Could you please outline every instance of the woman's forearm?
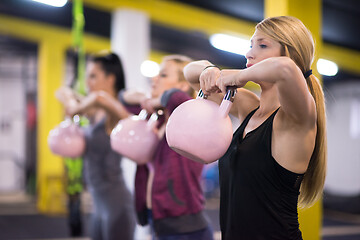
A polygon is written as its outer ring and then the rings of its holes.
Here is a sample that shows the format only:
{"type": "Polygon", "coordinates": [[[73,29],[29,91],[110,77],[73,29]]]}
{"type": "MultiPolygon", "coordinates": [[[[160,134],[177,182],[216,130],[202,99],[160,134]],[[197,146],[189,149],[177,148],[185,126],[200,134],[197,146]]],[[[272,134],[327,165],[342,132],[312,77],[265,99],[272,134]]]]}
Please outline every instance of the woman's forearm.
{"type": "Polygon", "coordinates": [[[142,92],[136,91],[132,91],[128,90],[123,92],[122,93],[122,98],[125,103],[125,104],[134,105],[140,105],[142,101],[146,98],[146,94],[142,92]]]}
{"type": "Polygon", "coordinates": [[[106,110],[107,113],[118,119],[123,119],[129,117],[131,114],[122,103],[117,100],[117,99],[110,95],[105,92],[101,91],[97,93],[94,106],[98,106],[106,110]]]}
{"type": "Polygon", "coordinates": [[[193,86],[195,90],[199,90],[199,78],[203,70],[208,66],[213,65],[212,63],[206,60],[198,60],[200,61],[195,61],[188,64],[184,67],[183,72],[184,70],[184,75],[187,81],[193,86]]]}
{"type": "Polygon", "coordinates": [[[275,57],[273,58],[269,58],[258,63],[247,69],[243,70],[238,73],[236,78],[238,83],[241,85],[245,81],[251,81],[261,85],[269,84],[273,85],[277,88],[279,100],[283,110],[290,116],[300,122],[308,119],[308,115],[313,112],[314,106],[314,100],[310,93],[303,74],[300,69],[295,63],[294,61],[287,57],[275,57]]]}

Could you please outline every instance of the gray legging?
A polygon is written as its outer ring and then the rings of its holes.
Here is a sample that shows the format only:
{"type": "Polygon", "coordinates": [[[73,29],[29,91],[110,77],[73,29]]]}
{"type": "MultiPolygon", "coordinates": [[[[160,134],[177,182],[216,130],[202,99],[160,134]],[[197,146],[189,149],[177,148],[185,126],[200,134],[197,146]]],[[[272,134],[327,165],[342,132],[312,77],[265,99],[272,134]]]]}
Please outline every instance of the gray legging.
{"type": "Polygon", "coordinates": [[[90,190],[94,203],[94,211],[92,215],[90,227],[90,235],[93,240],[134,240],[135,220],[134,208],[131,200],[131,196],[127,189],[123,189],[116,186],[109,186],[101,189],[94,190],[90,190]]]}
{"type": "Polygon", "coordinates": [[[124,182],[120,166],[121,156],[111,149],[110,139],[105,130],[105,118],[99,122],[91,125],[85,128],[86,149],[84,156],[84,171],[87,182],[94,204],[94,212],[92,218],[92,222],[89,229],[93,240],[133,240],[135,225],[135,215],[134,204],[131,195],[124,182]]]}

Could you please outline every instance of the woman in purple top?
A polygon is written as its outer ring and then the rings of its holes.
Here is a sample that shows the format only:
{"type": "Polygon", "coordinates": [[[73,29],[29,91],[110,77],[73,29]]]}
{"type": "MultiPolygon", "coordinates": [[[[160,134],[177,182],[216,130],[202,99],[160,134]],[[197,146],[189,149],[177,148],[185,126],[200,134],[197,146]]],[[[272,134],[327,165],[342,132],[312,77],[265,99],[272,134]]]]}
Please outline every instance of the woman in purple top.
{"type": "Polygon", "coordinates": [[[157,131],[160,141],[154,156],[153,160],[150,164],[137,167],[135,183],[135,188],[136,208],[140,224],[144,225],[149,223],[153,232],[153,239],[166,240],[209,240],[213,239],[212,231],[206,218],[203,211],[204,207],[204,198],[200,183],[201,173],[204,165],[188,159],[178,154],[170,149],[166,141],[165,128],[168,117],[177,106],[186,101],[191,99],[192,91],[184,77],[182,68],[192,60],[184,56],[176,55],[164,57],[161,67],[159,75],[152,78],[151,91],[151,98],[146,98],[144,94],[127,92],[123,93],[123,101],[128,104],[139,104],[149,112],[153,112],[157,109],[162,109],[164,114],[160,116],[157,131]]]}

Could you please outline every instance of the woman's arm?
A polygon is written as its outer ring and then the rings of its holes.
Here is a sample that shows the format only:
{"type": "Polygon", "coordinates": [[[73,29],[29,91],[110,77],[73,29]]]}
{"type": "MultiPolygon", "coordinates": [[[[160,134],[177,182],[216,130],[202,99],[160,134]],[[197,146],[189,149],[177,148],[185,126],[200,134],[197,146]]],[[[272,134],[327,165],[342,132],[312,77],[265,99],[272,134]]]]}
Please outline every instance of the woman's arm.
{"type": "Polygon", "coordinates": [[[64,87],[56,91],[56,96],[66,109],[66,113],[71,116],[78,114],[87,114],[92,113],[94,108],[102,108],[109,114],[117,119],[122,119],[128,117],[130,114],[122,104],[116,99],[109,94],[103,91],[98,91],[91,93],[87,96],[79,100],[71,89],[64,87]]]}
{"type": "Polygon", "coordinates": [[[147,98],[146,94],[143,92],[137,91],[127,90],[125,91],[121,91],[121,98],[126,104],[133,105],[140,105],[143,100],[147,98]]]}
{"type": "Polygon", "coordinates": [[[72,89],[68,87],[62,87],[58,89],[55,94],[56,98],[62,103],[65,108],[70,108],[77,105],[79,101],[80,100],[72,89]]]}
{"type": "Polygon", "coordinates": [[[106,110],[106,112],[115,118],[119,119],[123,119],[129,117],[131,114],[121,102],[106,92],[104,91],[98,91],[89,95],[89,99],[84,99],[81,103],[79,107],[80,110],[86,111],[87,108],[91,108],[92,106],[99,107],[100,107],[106,110]],[[95,96],[90,96],[93,95],[95,96]]]}
{"type": "MultiPolygon", "coordinates": [[[[224,70],[220,71],[220,69],[216,67],[211,67],[205,68],[208,66],[212,66],[213,64],[206,60],[202,60],[198,61],[192,62],[185,66],[184,71],[185,77],[192,87],[196,90],[202,89],[207,95],[212,94],[207,98],[209,99],[219,104],[220,104],[224,95],[226,88],[220,93],[217,83],[224,70]]],[[[231,109],[230,113],[235,116],[241,121],[245,118],[248,113],[254,109],[259,105],[259,98],[252,92],[246,89],[241,88],[237,90],[234,101],[233,106],[231,109]]],[[[236,86],[234,85],[226,85],[229,86],[236,86]]]]}
{"type": "Polygon", "coordinates": [[[133,105],[137,105],[141,106],[141,109],[145,109],[148,113],[156,112],[155,111],[163,106],[161,106],[160,98],[162,97],[154,98],[149,98],[144,92],[134,91],[128,91],[130,90],[122,92],[121,96],[122,102],[123,100],[126,104],[133,105]]]}
{"type": "Polygon", "coordinates": [[[259,84],[266,83],[270,83],[276,86],[281,107],[287,118],[291,118],[293,122],[304,126],[304,123],[309,123],[313,128],[316,118],[315,103],[306,83],[306,81],[301,71],[293,61],[287,57],[275,57],[273,58],[266,59],[249,68],[242,70],[224,70],[221,79],[217,84],[222,91],[229,85],[234,85],[238,87],[242,87],[249,81],[259,84]]]}
{"type": "Polygon", "coordinates": [[[194,90],[199,91],[200,89],[200,83],[199,79],[201,74],[206,67],[214,65],[210,62],[206,60],[202,60],[198,61],[195,61],[188,64],[183,68],[184,75],[186,79],[194,90]]]}

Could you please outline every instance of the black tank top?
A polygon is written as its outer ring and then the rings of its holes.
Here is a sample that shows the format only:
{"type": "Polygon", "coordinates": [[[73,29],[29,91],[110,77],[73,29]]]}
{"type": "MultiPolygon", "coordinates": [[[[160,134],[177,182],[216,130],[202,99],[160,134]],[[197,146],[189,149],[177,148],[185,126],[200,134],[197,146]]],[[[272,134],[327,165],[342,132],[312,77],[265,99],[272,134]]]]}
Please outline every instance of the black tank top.
{"type": "Polygon", "coordinates": [[[272,156],[271,149],[271,140],[274,116],[277,114],[278,109],[258,127],[249,133],[243,138],[243,132],[250,119],[257,109],[255,109],[246,118],[234,134],[232,142],[228,150],[223,157],[219,160],[220,194],[220,223],[223,240],[298,240],[303,238],[299,229],[297,207],[299,190],[303,175],[294,173],[280,166],[272,156]]]}

